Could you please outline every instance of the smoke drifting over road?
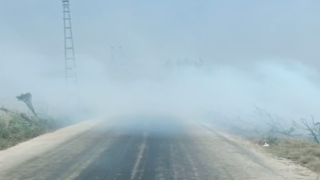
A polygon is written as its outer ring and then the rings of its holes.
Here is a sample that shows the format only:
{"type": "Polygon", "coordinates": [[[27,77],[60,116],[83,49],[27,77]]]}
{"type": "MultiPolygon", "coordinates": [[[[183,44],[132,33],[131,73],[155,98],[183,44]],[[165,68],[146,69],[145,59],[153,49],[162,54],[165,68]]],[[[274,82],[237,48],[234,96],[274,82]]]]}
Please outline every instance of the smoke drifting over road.
{"type": "MultiPolygon", "coordinates": [[[[79,80],[79,92],[82,114],[86,111],[96,115],[106,115],[122,113],[156,113],[192,115],[196,113],[218,112],[232,116],[253,113],[253,103],[287,119],[305,117],[310,115],[319,116],[316,109],[320,104],[316,99],[320,99],[319,83],[315,80],[320,77],[317,71],[296,61],[272,60],[257,61],[249,66],[239,66],[224,64],[217,64],[205,62],[202,67],[188,66],[177,66],[165,67],[163,63],[146,64],[140,63],[125,66],[111,65],[99,60],[86,61],[80,61],[78,66],[79,80]]],[[[17,61],[8,61],[5,67],[1,65],[1,81],[2,85],[1,94],[3,100],[13,98],[22,92],[31,92],[34,98],[35,106],[49,105],[47,109],[66,110],[65,103],[65,84],[63,71],[53,72],[58,66],[48,66],[45,61],[27,59],[23,67],[18,67],[17,71],[8,71],[14,68],[17,61]]],[[[6,101],[1,101],[4,106],[6,101]]]]}
{"type": "MultiPolygon", "coordinates": [[[[201,2],[190,1],[183,3],[176,1],[164,1],[159,2],[141,1],[141,3],[96,0],[94,3],[87,1],[72,3],[72,13],[80,97],[80,104],[94,113],[105,114],[127,112],[147,112],[192,114],[201,112],[216,111],[231,115],[252,113],[253,104],[290,119],[304,117],[312,114],[317,118],[317,107],[319,107],[319,68],[312,69],[318,65],[319,53],[319,41],[318,31],[320,24],[314,17],[318,17],[318,2],[309,2],[294,0],[290,6],[283,2],[257,2],[243,3],[239,1],[201,2]],[[187,66],[177,67],[163,67],[169,57],[173,60],[186,57],[193,59],[203,58],[204,63],[202,67],[187,66]],[[114,51],[109,50],[114,46],[114,51]]],[[[4,23],[1,27],[1,40],[0,45],[1,53],[0,80],[1,84],[0,95],[0,104],[7,106],[13,101],[20,105],[14,98],[21,93],[32,92],[35,108],[48,106],[50,110],[67,111],[65,107],[65,84],[64,73],[62,8],[59,2],[22,2],[18,8],[15,3],[7,1],[0,12],[4,23]],[[11,8],[17,8],[17,13],[12,13],[11,8]]]]}
{"type": "Polygon", "coordinates": [[[265,61],[259,61],[246,68],[228,65],[223,65],[207,64],[200,68],[189,66],[185,67],[157,68],[152,68],[144,65],[133,67],[118,68],[112,69],[122,77],[116,80],[108,77],[108,73],[102,71],[94,77],[86,77],[92,80],[82,89],[84,101],[94,106],[109,109],[112,111],[122,110],[120,111],[149,111],[189,113],[201,111],[219,111],[230,114],[245,113],[252,112],[252,103],[269,110],[277,114],[286,116],[292,118],[309,115],[317,112],[315,108],[319,103],[314,100],[320,97],[319,86],[316,80],[319,75],[315,70],[311,68],[294,61],[267,60],[265,61]],[[125,68],[130,68],[130,72],[125,68]]]}

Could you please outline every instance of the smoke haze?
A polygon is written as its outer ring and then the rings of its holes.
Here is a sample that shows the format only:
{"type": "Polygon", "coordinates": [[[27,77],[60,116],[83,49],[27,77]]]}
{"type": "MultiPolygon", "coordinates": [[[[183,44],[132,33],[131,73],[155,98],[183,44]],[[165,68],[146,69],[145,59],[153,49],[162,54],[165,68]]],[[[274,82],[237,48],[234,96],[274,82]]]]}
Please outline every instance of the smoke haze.
{"type": "MultiPolygon", "coordinates": [[[[80,98],[81,104],[94,115],[101,115],[112,113],[159,113],[190,114],[214,111],[233,116],[252,113],[254,104],[288,119],[304,117],[313,114],[316,118],[320,116],[316,108],[320,106],[319,76],[320,56],[318,49],[320,40],[318,35],[320,23],[316,18],[320,15],[318,1],[248,1],[244,2],[236,1],[211,2],[203,1],[163,1],[159,2],[139,1],[108,1],[96,0],[92,3],[84,0],[71,1],[80,98]],[[168,60],[175,62],[186,60],[197,63],[201,58],[204,63],[200,68],[193,65],[165,66],[168,60]]],[[[13,1],[3,1],[0,10],[0,47],[1,51],[0,60],[0,105],[15,107],[19,105],[14,98],[21,93],[32,92],[36,107],[43,103],[54,109],[64,110],[65,90],[63,46],[62,12],[61,2],[21,1],[19,6],[13,1]],[[17,13],[13,14],[12,8],[17,8],[17,13]]]]}

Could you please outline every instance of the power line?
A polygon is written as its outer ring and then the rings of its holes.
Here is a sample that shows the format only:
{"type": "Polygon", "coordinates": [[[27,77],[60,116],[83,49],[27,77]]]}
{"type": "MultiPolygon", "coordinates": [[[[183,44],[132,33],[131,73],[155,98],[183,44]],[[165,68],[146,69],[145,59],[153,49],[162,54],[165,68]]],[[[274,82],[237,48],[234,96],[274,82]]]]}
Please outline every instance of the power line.
{"type": "MultiPolygon", "coordinates": [[[[90,12],[88,11],[81,1],[82,0],[76,0],[79,6],[90,21],[91,23],[95,23],[95,26],[90,26],[90,28],[95,27],[99,27],[94,29],[95,30],[100,30],[100,33],[103,34],[106,32],[107,32],[104,26],[102,26],[103,22],[105,22],[105,21],[102,14],[100,9],[94,1],[90,1],[90,4],[95,8],[95,12],[97,12],[97,15],[102,23],[97,22],[90,12]]],[[[111,46],[105,44],[105,42],[101,42],[102,44],[102,48],[104,51],[102,52],[107,52],[108,55],[108,52],[110,56],[110,60],[113,61],[116,59],[115,56],[115,52],[116,48],[112,46],[111,49],[107,48],[111,46]]],[[[118,49],[120,54],[121,54],[122,50],[120,49],[122,49],[121,44],[118,49]]],[[[81,23],[86,24],[87,27],[88,25],[88,23],[81,23]]],[[[102,38],[98,39],[101,40],[101,39],[102,38]]]]}
{"type": "MultiPolygon", "coordinates": [[[[85,6],[84,7],[80,0],[77,0],[77,2],[80,7],[84,13],[85,13],[89,20],[91,20],[91,22],[94,22],[94,18],[91,15],[86,9],[85,6]]],[[[98,8],[94,3],[93,4],[91,0],[91,5],[92,3],[99,13],[99,16],[101,20],[103,20],[101,11],[98,8]]],[[[100,23],[96,23],[97,26],[99,26],[99,29],[103,29],[105,33],[105,28],[103,26],[102,27],[100,23]]],[[[102,45],[103,49],[107,49],[107,46],[106,45],[102,45]]],[[[92,27],[94,26],[89,26],[92,27]]]]}
{"type": "Polygon", "coordinates": [[[92,20],[91,16],[90,15],[86,9],[85,9],[80,0],[75,1],[77,2],[80,7],[89,19],[92,20]]]}
{"type": "Polygon", "coordinates": [[[102,20],[103,20],[102,15],[102,14],[99,7],[94,3],[94,0],[92,0],[92,3],[96,10],[97,13],[98,11],[99,16],[101,19],[102,20]]]}

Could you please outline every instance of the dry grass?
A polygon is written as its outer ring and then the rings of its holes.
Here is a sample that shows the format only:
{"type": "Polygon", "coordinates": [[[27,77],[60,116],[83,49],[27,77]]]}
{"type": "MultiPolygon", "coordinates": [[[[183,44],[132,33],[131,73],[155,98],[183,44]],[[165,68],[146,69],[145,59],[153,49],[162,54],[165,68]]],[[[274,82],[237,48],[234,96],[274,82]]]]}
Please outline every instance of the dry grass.
{"type": "Polygon", "coordinates": [[[272,137],[271,136],[264,139],[260,139],[255,141],[261,145],[265,142],[267,142],[270,146],[264,149],[268,152],[279,157],[288,159],[310,169],[311,170],[317,173],[320,173],[320,145],[310,141],[303,139],[292,138],[286,137],[272,137]]]}
{"type": "Polygon", "coordinates": [[[28,121],[17,114],[9,112],[3,113],[5,112],[1,112],[0,115],[0,150],[2,150],[13,146],[19,143],[33,138],[52,130],[56,127],[52,122],[54,122],[52,120],[38,121],[40,120],[30,118],[28,121]]]}

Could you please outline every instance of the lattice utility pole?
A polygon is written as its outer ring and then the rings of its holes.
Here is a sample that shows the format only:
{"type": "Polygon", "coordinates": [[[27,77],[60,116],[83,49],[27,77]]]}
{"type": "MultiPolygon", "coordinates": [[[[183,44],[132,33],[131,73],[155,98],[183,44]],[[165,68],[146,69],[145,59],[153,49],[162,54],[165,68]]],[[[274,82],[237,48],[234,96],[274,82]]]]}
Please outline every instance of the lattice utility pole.
{"type": "Polygon", "coordinates": [[[64,37],[65,57],[65,70],[67,89],[67,99],[69,103],[74,103],[76,102],[78,98],[77,93],[77,76],[76,67],[75,54],[73,41],[72,28],[70,10],[70,5],[69,0],[62,0],[63,4],[63,11],[64,31],[64,37]]]}

